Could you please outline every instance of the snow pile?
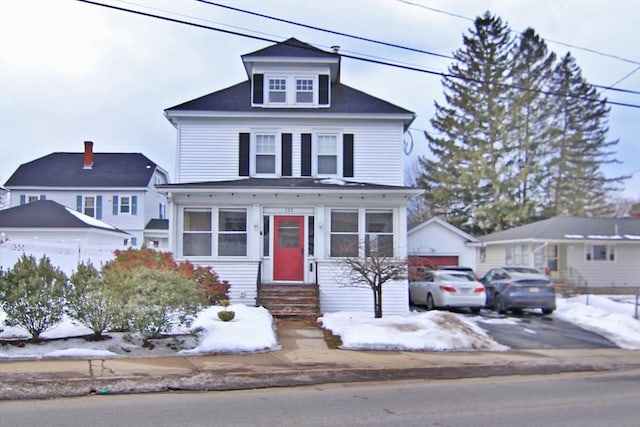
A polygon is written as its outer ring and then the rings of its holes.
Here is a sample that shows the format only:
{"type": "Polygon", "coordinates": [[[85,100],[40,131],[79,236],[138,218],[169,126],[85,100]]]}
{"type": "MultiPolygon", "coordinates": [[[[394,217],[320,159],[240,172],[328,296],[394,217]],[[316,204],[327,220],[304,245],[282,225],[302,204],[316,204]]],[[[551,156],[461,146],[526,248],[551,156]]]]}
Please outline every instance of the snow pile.
{"type": "Polygon", "coordinates": [[[223,308],[218,306],[211,307],[201,312],[193,324],[193,328],[203,328],[205,332],[194,349],[180,351],[180,354],[189,355],[212,353],[235,353],[265,351],[279,349],[273,326],[273,319],[268,310],[262,307],[250,307],[240,304],[228,306],[227,310],[235,312],[235,318],[229,322],[221,322],[216,315],[223,308]]]}
{"type": "Polygon", "coordinates": [[[587,305],[587,296],[582,295],[566,299],[557,298],[557,308],[554,317],[576,325],[584,329],[598,334],[608,339],[621,348],[636,350],[640,350],[640,321],[633,318],[635,301],[633,297],[622,298],[620,302],[612,300],[615,298],[597,295],[589,295],[587,305]]]}
{"type": "Polygon", "coordinates": [[[368,314],[360,312],[342,312],[327,314],[319,320],[325,328],[331,330],[333,334],[340,336],[343,344],[340,348],[354,350],[401,350],[416,351],[429,350],[442,351],[471,350],[494,351],[505,351],[509,349],[493,340],[478,326],[461,315],[447,312],[435,311],[421,313],[415,313],[405,316],[387,316],[377,319],[368,314]]]}

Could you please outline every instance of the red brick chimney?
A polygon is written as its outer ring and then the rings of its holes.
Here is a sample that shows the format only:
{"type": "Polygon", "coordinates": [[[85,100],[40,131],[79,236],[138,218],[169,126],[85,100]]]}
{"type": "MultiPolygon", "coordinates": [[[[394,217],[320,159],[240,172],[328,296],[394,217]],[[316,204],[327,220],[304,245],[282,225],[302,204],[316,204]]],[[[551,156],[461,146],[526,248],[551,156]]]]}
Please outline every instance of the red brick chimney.
{"type": "Polygon", "coordinates": [[[84,144],[84,169],[92,169],[93,163],[94,165],[93,156],[93,142],[91,141],[85,141],[84,144]]]}

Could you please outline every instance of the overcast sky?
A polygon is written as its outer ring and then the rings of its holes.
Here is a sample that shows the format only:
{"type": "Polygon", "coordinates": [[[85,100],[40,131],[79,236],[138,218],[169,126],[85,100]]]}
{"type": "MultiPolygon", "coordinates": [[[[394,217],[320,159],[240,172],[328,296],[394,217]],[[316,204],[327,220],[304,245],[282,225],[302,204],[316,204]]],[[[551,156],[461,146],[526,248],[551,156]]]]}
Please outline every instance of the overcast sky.
{"type": "MultiPolygon", "coordinates": [[[[167,170],[173,179],[175,166],[176,131],[163,116],[163,109],[243,81],[247,78],[239,56],[267,46],[268,42],[153,19],[70,0],[0,0],[0,183],[4,183],[19,165],[52,152],[81,152],[84,140],[93,140],[95,152],[141,152],[167,170]]],[[[488,10],[504,19],[514,31],[532,27],[548,42],[549,48],[560,56],[571,51],[589,83],[607,86],[632,73],[615,87],[640,91],[640,0],[495,0],[491,1],[381,0],[253,0],[241,1],[217,0],[221,3],[296,22],[449,56],[462,45],[462,36],[472,25],[471,20],[488,10]]],[[[365,55],[446,73],[450,59],[392,48],[240,13],[193,0],[149,1],[95,0],[100,2],[280,41],[291,36],[325,49],[338,44],[343,54],[365,55]]],[[[416,146],[409,160],[427,152],[423,130],[429,130],[434,101],[443,99],[439,76],[342,59],[342,82],[417,113],[412,132],[416,146]]],[[[626,184],[625,196],[640,199],[640,108],[611,106],[609,139],[619,139],[617,158],[624,163],[604,168],[608,175],[635,174],[626,184]]],[[[640,95],[606,91],[609,100],[640,105],[640,95]]]]}

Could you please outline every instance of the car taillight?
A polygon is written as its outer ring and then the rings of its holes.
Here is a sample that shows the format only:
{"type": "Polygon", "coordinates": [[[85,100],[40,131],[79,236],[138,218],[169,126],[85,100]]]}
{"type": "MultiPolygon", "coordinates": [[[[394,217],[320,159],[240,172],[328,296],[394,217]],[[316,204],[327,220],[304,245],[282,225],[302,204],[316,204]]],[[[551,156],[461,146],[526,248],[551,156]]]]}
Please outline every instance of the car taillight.
{"type": "Polygon", "coordinates": [[[483,287],[476,287],[474,290],[475,293],[480,293],[485,292],[485,288],[483,287]]]}
{"type": "Polygon", "coordinates": [[[439,286],[440,289],[445,292],[456,292],[456,289],[454,287],[441,285],[442,286],[439,286]]]}

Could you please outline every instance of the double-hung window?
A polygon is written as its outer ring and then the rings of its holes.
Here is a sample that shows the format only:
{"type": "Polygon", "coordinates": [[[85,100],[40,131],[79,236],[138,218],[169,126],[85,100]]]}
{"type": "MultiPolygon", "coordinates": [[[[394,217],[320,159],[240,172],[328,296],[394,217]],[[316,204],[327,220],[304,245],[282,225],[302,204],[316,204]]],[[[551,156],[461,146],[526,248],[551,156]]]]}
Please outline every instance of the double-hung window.
{"type": "Polygon", "coordinates": [[[96,217],[96,198],[93,196],[85,196],[83,200],[83,204],[82,213],[83,213],[88,216],[92,217],[96,217]]]}
{"type": "Polygon", "coordinates": [[[183,217],[183,246],[182,251],[184,256],[211,256],[212,252],[212,230],[211,211],[208,209],[185,209],[183,217]]]}
{"type": "Polygon", "coordinates": [[[332,209],[330,215],[331,220],[330,239],[330,257],[350,257],[367,256],[390,257],[394,256],[394,234],[393,229],[394,215],[392,210],[359,209],[350,210],[332,209]]]}
{"type": "Polygon", "coordinates": [[[255,170],[257,174],[276,174],[276,136],[273,134],[257,134],[255,143],[256,161],[255,170]]]}
{"type": "Polygon", "coordinates": [[[182,244],[182,255],[205,257],[216,256],[220,257],[233,256],[247,256],[247,216],[246,209],[228,209],[186,208],[183,213],[182,244]]]}
{"type": "Polygon", "coordinates": [[[119,213],[122,214],[130,214],[131,212],[131,198],[128,196],[121,196],[120,198],[120,202],[119,213]]]}
{"type": "Polygon", "coordinates": [[[358,256],[359,250],[359,239],[358,216],[358,211],[332,210],[331,215],[330,246],[330,253],[331,257],[354,257],[358,256]]]}
{"type": "Polygon", "coordinates": [[[247,256],[247,232],[246,209],[230,209],[226,210],[220,209],[218,217],[218,256],[247,256]]]}
{"type": "Polygon", "coordinates": [[[615,247],[611,245],[586,245],[586,261],[615,261],[615,247]]]}
{"type": "Polygon", "coordinates": [[[303,78],[296,78],[296,103],[313,103],[314,98],[313,85],[313,79],[303,78]]]}
{"type": "Polygon", "coordinates": [[[287,87],[285,78],[268,78],[268,103],[286,103],[286,87],[287,87]]]}
{"type": "Polygon", "coordinates": [[[366,256],[381,256],[388,257],[393,256],[393,213],[389,211],[366,211],[365,252],[366,256]]]}
{"type": "Polygon", "coordinates": [[[336,134],[317,134],[317,175],[336,175],[338,172],[338,139],[336,134]]]}

